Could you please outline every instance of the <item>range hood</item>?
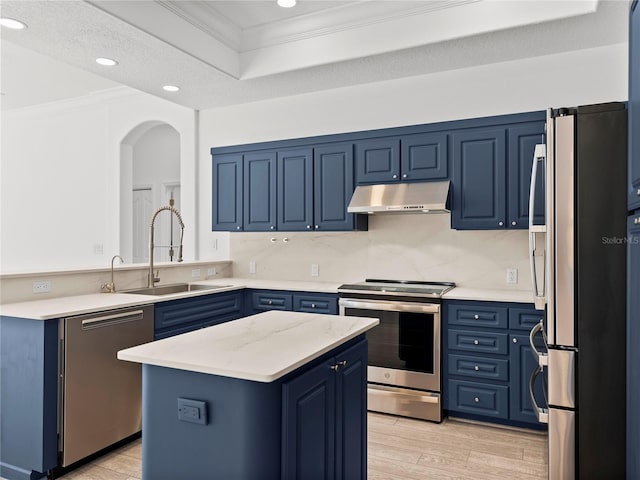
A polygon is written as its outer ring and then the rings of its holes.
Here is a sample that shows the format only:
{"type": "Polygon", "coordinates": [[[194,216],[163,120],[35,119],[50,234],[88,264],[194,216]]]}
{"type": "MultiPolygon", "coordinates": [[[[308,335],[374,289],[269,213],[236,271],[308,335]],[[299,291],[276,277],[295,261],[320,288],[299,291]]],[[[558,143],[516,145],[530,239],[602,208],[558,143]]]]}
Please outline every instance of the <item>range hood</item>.
{"type": "Polygon", "coordinates": [[[401,183],[357,186],[352,197],[347,210],[350,213],[370,214],[413,213],[449,213],[447,201],[449,192],[450,181],[441,181],[439,182],[401,183]]]}

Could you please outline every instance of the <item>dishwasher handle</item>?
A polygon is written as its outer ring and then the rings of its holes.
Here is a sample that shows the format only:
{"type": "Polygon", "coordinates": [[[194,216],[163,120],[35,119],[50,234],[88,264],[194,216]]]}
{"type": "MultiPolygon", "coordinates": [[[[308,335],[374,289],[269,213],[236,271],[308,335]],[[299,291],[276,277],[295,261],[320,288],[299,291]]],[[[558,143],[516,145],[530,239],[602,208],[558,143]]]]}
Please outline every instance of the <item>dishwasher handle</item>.
{"type": "Polygon", "coordinates": [[[144,311],[141,309],[130,311],[99,316],[95,316],[82,320],[82,329],[85,330],[106,327],[129,322],[141,320],[144,318],[144,311]]]}

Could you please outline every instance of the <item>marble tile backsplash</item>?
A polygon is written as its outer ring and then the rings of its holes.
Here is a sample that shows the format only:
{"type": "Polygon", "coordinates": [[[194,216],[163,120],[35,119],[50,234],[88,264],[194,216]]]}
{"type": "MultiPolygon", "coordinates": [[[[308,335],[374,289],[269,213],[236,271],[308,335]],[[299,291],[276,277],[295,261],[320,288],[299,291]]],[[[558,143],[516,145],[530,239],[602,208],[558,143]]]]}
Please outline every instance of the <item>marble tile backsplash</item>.
{"type": "Polygon", "coordinates": [[[316,232],[232,233],[230,240],[230,256],[232,260],[233,276],[266,279],[336,282],[357,281],[367,278],[381,278],[451,281],[465,287],[527,290],[531,288],[528,258],[528,235],[524,230],[459,231],[450,229],[450,214],[437,215],[382,215],[369,217],[369,230],[365,232],[316,232]],[[518,284],[506,284],[506,268],[516,268],[518,272],[518,284]],[[311,277],[311,264],[319,265],[319,277],[311,277]],[[256,274],[249,273],[250,262],[255,262],[256,274]]]}

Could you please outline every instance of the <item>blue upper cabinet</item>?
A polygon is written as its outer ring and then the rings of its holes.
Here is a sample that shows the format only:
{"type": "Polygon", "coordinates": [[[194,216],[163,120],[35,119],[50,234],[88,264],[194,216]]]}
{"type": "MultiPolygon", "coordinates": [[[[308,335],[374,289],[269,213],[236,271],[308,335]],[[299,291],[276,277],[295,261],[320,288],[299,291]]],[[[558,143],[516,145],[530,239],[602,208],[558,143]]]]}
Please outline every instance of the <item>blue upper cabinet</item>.
{"type": "Polygon", "coordinates": [[[212,212],[213,216],[212,231],[241,231],[243,228],[242,204],[243,190],[243,154],[222,154],[213,157],[213,167],[212,212]]]}
{"type": "Polygon", "coordinates": [[[640,5],[639,1],[635,0],[632,4],[630,13],[629,36],[629,93],[628,112],[629,172],[629,192],[628,207],[630,211],[636,209],[640,208],[640,5]]]}
{"type": "Polygon", "coordinates": [[[260,152],[258,153],[249,153],[244,155],[244,186],[243,205],[244,231],[270,231],[276,229],[276,152],[260,152]]]}
{"type": "Polygon", "coordinates": [[[420,133],[398,137],[366,140],[356,143],[356,179],[358,184],[386,183],[402,181],[424,181],[448,178],[448,155],[447,134],[439,131],[434,133],[420,133]]]}
{"type": "Polygon", "coordinates": [[[296,231],[305,231],[313,228],[313,214],[314,210],[313,203],[314,196],[313,187],[313,152],[311,148],[289,150],[277,152],[277,194],[278,198],[277,205],[277,230],[296,231]]]}
{"type": "MultiPolygon", "coordinates": [[[[527,228],[529,219],[529,201],[531,174],[534,152],[536,144],[544,143],[545,122],[533,122],[507,128],[509,146],[508,155],[508,228],[527,228]]],[[[544,198],[545,176],[544,171],[537,171],[534,205],[534,224],[544,224],[545,210],[544,198]]]]}
{"type": "Polygon", "coordinates": [[[382,138],[356,142],[356,178],[358,184],[369,183],[381,183],[398,181],[400,177],[400,142],[399,138],[382,138]]]}
{"type": "Polygon", "coordinates": [[[485,229],[504,228],[506,220],[506,130],[502,128],[479,128],[453,132],[453,154],[452,158],[454,179],[452,215],[452,227],[456,229],[485,229]]]}
{"type": "Polygon", "coordinates": [[[428,133],[424,134],[407,135],[401,138],[401,181],[415,181],[444,179],[448,179],[448,156],[447,135],[444,133],[428,133]]]}
{"type": "Polygon", "coordinates": [[[313,226],[314,230],[337,231],[354,229],[354,215],[347,213],[347,207],[354,190],[353,144],[334,144],[317,147],[314,151],[314,222],[313,226]]]}

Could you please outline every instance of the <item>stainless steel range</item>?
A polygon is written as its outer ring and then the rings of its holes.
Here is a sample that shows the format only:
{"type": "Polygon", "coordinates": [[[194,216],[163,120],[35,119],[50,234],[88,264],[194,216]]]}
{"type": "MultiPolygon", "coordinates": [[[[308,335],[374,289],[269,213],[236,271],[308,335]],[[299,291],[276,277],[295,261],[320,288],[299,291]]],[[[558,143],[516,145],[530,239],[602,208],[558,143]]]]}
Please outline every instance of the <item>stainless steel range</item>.
{"type": "Polygon", "coordinates": [[[368,406],[369,410],[440,422],[442,418],[441,395],[441,296],[455,287],[455,283],[369,279],[363,282],[343,285],[338,288],[340,315],[346,315],[379,318],[380,324],[367,332],[369,361],[368,372],[368,406]]]}

